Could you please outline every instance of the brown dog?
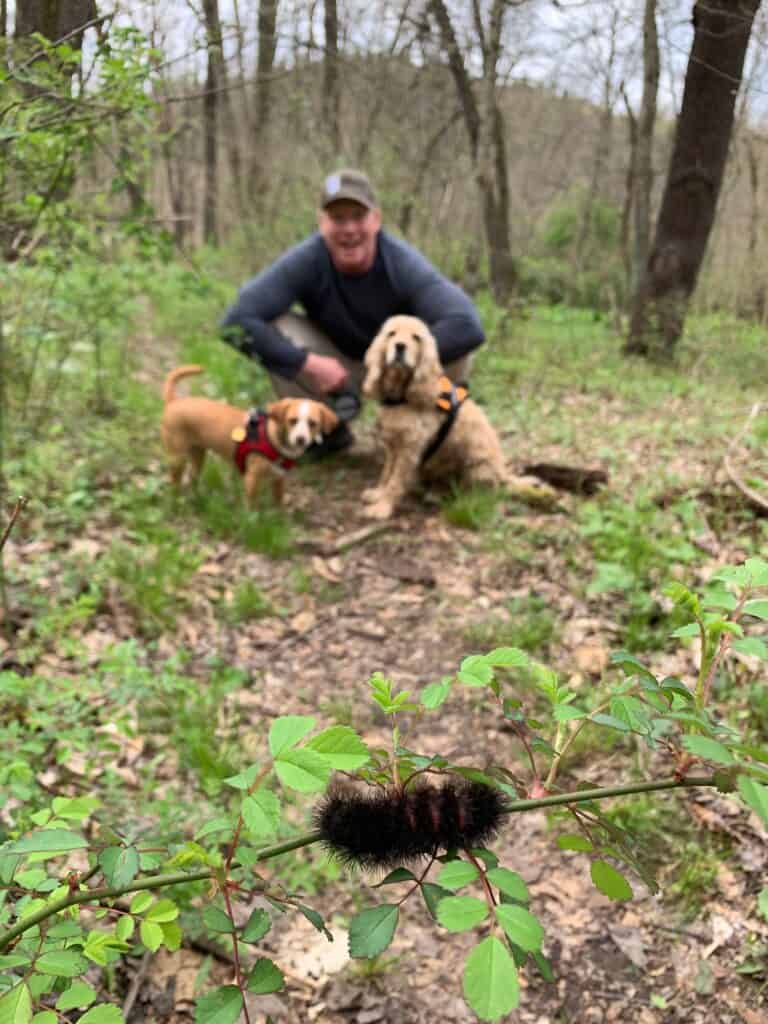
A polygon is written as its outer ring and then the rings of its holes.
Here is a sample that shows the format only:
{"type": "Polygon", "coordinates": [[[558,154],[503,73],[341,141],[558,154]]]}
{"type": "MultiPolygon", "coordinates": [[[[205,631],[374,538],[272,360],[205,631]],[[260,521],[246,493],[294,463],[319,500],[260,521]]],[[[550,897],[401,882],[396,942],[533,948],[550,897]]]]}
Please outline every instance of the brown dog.
{"type": "Polygon", "coordinates": [[[385,453],[385,462],[377,485],[363,492],[364,514],[371,518],[388,519],[420,476],[435,480],[462,479],[467,483],[505,487],[513,495],[535,504],[553,505],[557,493],[535,478],[514,476],[507,467],[497,434],[480,407],[466,395],[466,389],[453,387],[443,373],[435,340],[425,323],[411,316],[393,316],[385,322],[364,356],[366,373],[362,388],[363,394],[380,402],[378,426],[385,453]]]}
{"type": "Polygon", "coordinates": [[[318,442],[338,425],[336,414],[321,402],[288,397],[269,404],[261,417],[254,418],[249,412],[224,403],[201,397],[179,397],[174,389],[178,380],[204,372],[200,366],[187,365],[176,368],[166,378],[163,389],[164,409],[161,425],[161,436],[169,461],[172,484],[178,490],[187,474],[192,484],[199,478],[207,450],[213,451],[226,460],[235,462],[243,476],[246,496],[251,503],[265,486],[269,486],[276,502],[283,501],[285,473],[313,442],[318,442]]]}

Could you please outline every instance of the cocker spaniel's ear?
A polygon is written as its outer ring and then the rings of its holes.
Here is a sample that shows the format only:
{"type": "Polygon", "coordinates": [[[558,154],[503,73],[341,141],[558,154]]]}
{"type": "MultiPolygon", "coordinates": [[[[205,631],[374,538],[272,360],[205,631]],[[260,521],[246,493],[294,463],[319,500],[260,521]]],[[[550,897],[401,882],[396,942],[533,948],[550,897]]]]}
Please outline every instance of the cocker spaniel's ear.
{"type": "Polygon", "coordinates": [[[318,402],[321,425],[321,430],[323,435],[330,434],[339,424],[339,419],[336,413],[330,408],[324,404],[318,402]]]}
{"type": "Polygon", "coordinates": [[[361,388],[363,395],[373,399],[380,399],[380,380],[384,362],[386,339],[385,334],[386,322],[368,348],[364,357],[365,376],[361,388]]]}
{"type": "Polygon", "coordinates": [[[433,394],[436,382],[443,372],[439,356],[436,340],[425,324],[421,324],[417,329],[419,348],[419,357],[409,391],[421,393],[433,394]]]}

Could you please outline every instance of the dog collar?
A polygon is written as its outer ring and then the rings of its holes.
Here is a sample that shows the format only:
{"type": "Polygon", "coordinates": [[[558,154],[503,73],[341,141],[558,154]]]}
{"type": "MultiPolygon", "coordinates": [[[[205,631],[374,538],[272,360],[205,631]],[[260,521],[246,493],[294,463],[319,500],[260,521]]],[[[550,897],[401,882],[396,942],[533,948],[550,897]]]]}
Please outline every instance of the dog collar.
{"type": "Polygon", "coordinates": [[[255,453],[278,465],[281,469],[288,470],[295,466],[295,461],[284,456],[275,447],[269,439],[266,428],[268,414],[262,410],[253,410],[250,414],[245,427],[236,427],[232,432],[232,439],[235,443],[233,458],[240,473],[244,475],[248,455],[255,453]]]}
{"type": "Polygon", "coordinates": [[[456,385],[446,376],[442,376],[439,381],[439,391],[436,401],[436,406],[441,412],[445,413],[445,417],[434,437],[422,454],[420,461],[422,465],[435,454],[443,443],[455,421],[462,405],[468,396],[468,387],[462,384],[456,385]]]}

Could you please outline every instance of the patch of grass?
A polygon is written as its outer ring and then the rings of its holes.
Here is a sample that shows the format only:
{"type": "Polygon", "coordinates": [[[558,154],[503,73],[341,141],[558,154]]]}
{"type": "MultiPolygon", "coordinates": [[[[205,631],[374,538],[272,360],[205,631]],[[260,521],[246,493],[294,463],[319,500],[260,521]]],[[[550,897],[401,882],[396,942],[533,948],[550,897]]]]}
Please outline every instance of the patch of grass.
{"type": "Polygon", "coordinates": [[[485,531],[492,527],[500,515],[500,508],[503,502],[503,496],[497,489],[476,486],[464,489],[455,486],[441,502],[441,513],[450,524],[465,529],[476,531],[485,531]]]}
{"type": "Polygon", "coordinates": [[[268,596],[252,580],[246,579],[237,583],[229,600],[221,603],[220,609],[224,618],[233,625],[239,624],[271,616],[277,613],[275,608],[268,596]]]}
{"type": "Polygon", "coordinates": [[[471,647],[482,650],[489,650],[498,646],[510,646],[519,647],[527,653],[539,657],[545,657],[556,629],[556,616],[543,599],[533,594],[528,596],[514,599],[507,603],[507,615],[503,617],[494,617],[472,625],[465,630],[464,638],[471,647]]]}

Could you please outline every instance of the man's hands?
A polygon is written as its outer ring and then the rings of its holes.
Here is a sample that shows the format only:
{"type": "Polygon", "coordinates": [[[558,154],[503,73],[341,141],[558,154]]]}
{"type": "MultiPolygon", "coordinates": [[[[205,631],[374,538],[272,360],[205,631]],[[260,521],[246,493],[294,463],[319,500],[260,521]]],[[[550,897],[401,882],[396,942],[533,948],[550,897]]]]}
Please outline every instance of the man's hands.
{"type": "Polygon", "coordinates": [[[348,374],[346,368],[335,358],[309,352],[301,372],[314,389],[325,395],[342,389],[347,380],[348,374]]]}

